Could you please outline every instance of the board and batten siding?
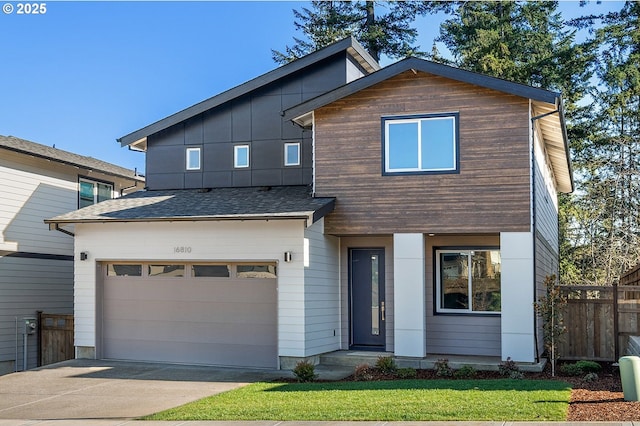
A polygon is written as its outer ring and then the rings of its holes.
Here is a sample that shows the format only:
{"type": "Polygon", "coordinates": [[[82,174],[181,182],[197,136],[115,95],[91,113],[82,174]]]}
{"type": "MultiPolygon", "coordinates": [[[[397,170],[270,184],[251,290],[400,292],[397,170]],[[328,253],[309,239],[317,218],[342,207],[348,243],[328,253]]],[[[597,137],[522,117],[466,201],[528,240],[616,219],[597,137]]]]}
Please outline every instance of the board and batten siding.
{"type": "Polygon", "coordinates": [[[339,266],[339,238],[324,235],[324,220],[323,218],[305,230],[305,245],[308,245],[308,264],[305,258],[304,280],[305,304],[304,326],[305,330],[305,356],[311,356],[340,349],[340,289],[339,266]]]}
{"type": "Polygon", "coordinates": [[[427,285],[426,298],[426,340],[427,352],[431,354],[441,354],[501,356],[501,319],[499,315],[474,315],[436,314],[435,287],[436,283],[435,266],[435,252],[438,248],[467,247],[500,247],[500,239],[498,235],[475,236],[426,236],[426,281],[427,285]]]}
{"type": "Polygon", "coordinates": [[[212,261],[260,261],[277,262],[278,288],[278,348],[280,356],[305,357],[304,337],[306,331],[304,321],[305,302],[304,283],[305,275],[303,254],[304,250],[304,220],[247,220],[243,221],[213,221],[158,223],[128,223],[76,224],[76,258],[82,250],[89,253],[89,260],[75,262],[75,344],[79,353],[90,354],[97,344],[96,339],[96,293],[96,262],[113,260],[212,261]],[[290,251],[294,254],[291,262],[283,262],[284,251],[290,251]],[[176,253],[176,247],[185,247],[185,251],[176,253]]]}
{"type": "Polygon", "coordinates": [[[530,230],[530,192],[529,107],[527,99],[432,75],[408,71],[314,111],[315,187],[316,195],[337,197],[336,209],[325,221],[326,233],[337,235],[389,234],[398,232],[477,233],[530,230]],[[382,176],[382,153],[381,116],[438,113],[459,111],[460,147],[460,172],[451,174],[390,176],[382,176]]]}

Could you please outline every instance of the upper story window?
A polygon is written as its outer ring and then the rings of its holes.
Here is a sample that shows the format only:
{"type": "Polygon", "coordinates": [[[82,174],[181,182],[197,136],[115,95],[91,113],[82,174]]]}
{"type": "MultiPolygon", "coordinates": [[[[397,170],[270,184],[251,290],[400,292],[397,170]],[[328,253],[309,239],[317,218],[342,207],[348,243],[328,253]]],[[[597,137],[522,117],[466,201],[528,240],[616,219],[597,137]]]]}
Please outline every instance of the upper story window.
{"type": "Polygon", "coordinates": [[[234,168],[248,168],[250,163],[249,162],[249,145],[235,145],[234,148],[234,168]]]}
{"type": "Polygon", "coordinates": [[[186,170],[200,170],[201,166],[201,148],[186,148],[186,170]]]}
{"type": "Polygon", "coordinates": [[[501,313],[501,259],[499,250],[495,249],[477,248],[479,249],[441,250],[436,250],[436,309],[438,313],[476,314],[501,313]]]}
{"type": "Polygon", "coordinates": [[[449,173],[458,171],[458,113],[446,113],[382,118],[383,132],[383,159],[384,174],[423,173],[449,173]]]}
{"type": "Polygon", "coordinates": [[[284,166],[296,166],[300,165],[300,143],[284,143],[284,166]]]}
{"type": "Polygon", "coordinates": [[[78,206],[81,208],[95,204],[99,202],[113,198],[113,185],[109,183],[94,181],[84,178],[79,179],[79,199],[78,206]]]}

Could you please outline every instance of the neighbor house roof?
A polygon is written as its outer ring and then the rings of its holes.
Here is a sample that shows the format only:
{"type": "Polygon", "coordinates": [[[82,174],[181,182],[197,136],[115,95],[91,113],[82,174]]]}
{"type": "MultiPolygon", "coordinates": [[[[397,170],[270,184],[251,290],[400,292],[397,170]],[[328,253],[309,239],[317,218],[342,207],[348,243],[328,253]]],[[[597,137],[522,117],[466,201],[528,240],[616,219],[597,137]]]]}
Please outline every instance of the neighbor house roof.
{"type": "Polygon", "coordinates": [[[573,192],[572,166],[570,160],[567,135],[562,107],[562,99],[559,93],[501,79],[453,67],[416,58],[407,58],[333,90],[297,105],[284,111],[284,117],[297,123],[302,126],[308,126],[312,123],[313,111],[348,96],[407,71],[422,72],[530,99],[536,116],[535,120],[539,120],[543,138],[547,147],[551,161],[558,183],[558,189],[562,192],[573,192]]]}
{"type": "Polygon", "coordinates": [[[310,65],[330,57],[345,50],[369,73],[380,69],[379,65],[354,38],[349,37],[273,70],[249,81],[201,102],[118,139],[122,146],[144,147],[147,137],[158,132],[243,95],[303,69],[310,65]]]}
{"type": "Polygon", "coordinates": [[[190,221],[202,220],[297,219],[305,219],[309,225],[334,210],[335,198],[312,198],[309,186],[283,186],[281,187],[257,187],[178,190],[139,191],[119,198],[108,200],[46,220],[51,225],[83,223],[174,221],[186,220],[190,221]]]}
{"type": "Polygon", "coordinates": [[[81,155],[22,139],[11,136],[4,136],[0,135],[0,149],[4,149],[72,166],[91,170],[114,176],[130,179],[135,181],[144,182],[144,177],[137,174],[135,170],[125,168],[91,157],[81,155]]]}

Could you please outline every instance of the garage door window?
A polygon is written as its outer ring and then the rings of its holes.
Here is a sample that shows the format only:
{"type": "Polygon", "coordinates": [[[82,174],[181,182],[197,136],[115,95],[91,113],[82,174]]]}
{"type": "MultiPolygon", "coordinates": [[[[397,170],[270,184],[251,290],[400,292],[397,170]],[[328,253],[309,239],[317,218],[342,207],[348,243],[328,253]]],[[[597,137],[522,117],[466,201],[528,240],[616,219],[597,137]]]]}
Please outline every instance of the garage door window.
{"type": "Polygon", "coordinates": [[[108,264],[107,271],[107,276],[138,276],[138,277],[142,276],[142,264],[108,264]]]}
{"type": "Polygon", "coordinates": [[[276,265],[237,265],[236,277],[241,278],[276,278],[276,265]]]}
{"type": "Polygon", "coordinates": [[[155,264],[148,266],[148,275],[154,277],[185,277],[185,265],[164,264],[164,265],[155,264]]]}
{"type": "Polygon", "coordinates": [[[229,265],[192,265],[192,277],[213,277],[226,278],[230,277],[230,269],[229,265]]]}

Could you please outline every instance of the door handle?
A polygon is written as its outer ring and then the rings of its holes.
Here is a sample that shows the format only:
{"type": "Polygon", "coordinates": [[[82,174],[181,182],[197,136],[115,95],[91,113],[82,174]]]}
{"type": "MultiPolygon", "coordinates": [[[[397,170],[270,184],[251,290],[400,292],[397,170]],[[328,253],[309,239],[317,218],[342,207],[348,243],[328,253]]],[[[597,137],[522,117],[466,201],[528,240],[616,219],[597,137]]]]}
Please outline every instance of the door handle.
{"type": "Polygon", "coordinates": [[[384,321],[385,321],[385,302],[383,301],[381,301],[381,320],[384,321]]]}

